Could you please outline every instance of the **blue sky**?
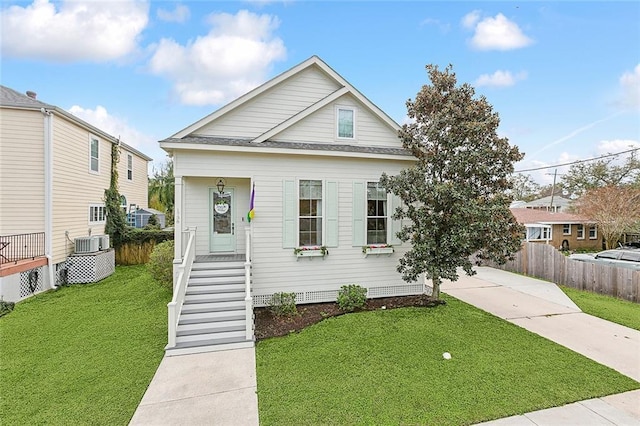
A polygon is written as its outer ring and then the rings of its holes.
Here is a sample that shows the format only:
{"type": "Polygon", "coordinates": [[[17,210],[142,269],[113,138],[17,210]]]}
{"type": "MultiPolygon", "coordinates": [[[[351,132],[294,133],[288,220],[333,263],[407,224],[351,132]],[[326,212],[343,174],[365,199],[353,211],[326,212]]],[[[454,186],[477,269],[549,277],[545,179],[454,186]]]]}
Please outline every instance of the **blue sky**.
{"type": "MultiPolygon", "coordinates": [[[[166,155],[156,144],[247,91],[316,54],[401,125],[406,119],[406,100],[413,97],[427,81],[425,64],[452,65],[460,83],[470,83],[491,102],[501,118],[500,133],[527,154],[517,166],[518,170],[548,166],[640,146],[640,2],[383,2],[259,1],[231,2],[55,1],[45,0],[0,3],[2,24],[0,83],[19,91],[34,90],[41,101],[57,105],[133,145],[160,162],[166,155]]],[[[541,183],[549,183],[553,168],[530,172],[541,183]]]]}

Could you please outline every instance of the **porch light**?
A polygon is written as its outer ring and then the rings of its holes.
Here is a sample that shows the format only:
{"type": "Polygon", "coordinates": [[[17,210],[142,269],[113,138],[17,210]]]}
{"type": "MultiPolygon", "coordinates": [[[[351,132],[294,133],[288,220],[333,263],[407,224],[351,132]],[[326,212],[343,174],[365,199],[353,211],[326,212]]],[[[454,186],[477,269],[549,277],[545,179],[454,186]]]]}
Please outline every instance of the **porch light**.
{"type": "Polygon", "coordinates": [[[219,194],[223,194],[225,186],[225,182],[223,178],[219,178],[216,184],[219,194]]]}

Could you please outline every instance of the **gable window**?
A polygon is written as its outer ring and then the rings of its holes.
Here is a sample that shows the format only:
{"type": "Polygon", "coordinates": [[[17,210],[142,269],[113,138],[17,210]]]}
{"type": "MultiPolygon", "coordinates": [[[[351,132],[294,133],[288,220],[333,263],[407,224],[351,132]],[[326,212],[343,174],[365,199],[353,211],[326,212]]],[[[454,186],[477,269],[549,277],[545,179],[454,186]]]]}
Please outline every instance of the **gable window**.
{"type": "Polygon", "coordinates": [[[576,235],[577,239],[584,239],[584,225],[580,224],[578,224],[577,227],[576,235]]]}
{"type": "Polygon", "coordinates": [[[105,223],[106,219],[106,208],[104,204],[93,204],[89,206],[89,224],[101,224],[105,223]]]}
{"type": "Polygon", "coordinates": [[[563,224],[563,235],[571,235],[571,224],[563,224]]]}
{"type": "Polygon", "coordinates": [[[367,185],[367,244],[387,244],[387,194],[384,188],[381,187],[378,182],[368,182],[367,185]]]}
{"type": "Polygon", "coordinates": [[[132,181],[133,179],[133,157],[131,154],[127,154],[127,180],[132,181]]]}
{"type": "Polygon", "coordinates": [[[99,172],[99,140],[91,135],[90,140],[90,171],[95,172],[99,172]]]}
{"type": "Polygon", "coordinates": [[[347,139],[355,139],[355,110],[351,108],[337,107],[337,137],[347,139]]]}
{"type": "Polygon", "coordinates": [[[590,226],[589,229],[589,239],[596,239],[597,237],[597,233],[596,226],[590,226]]]}
{"type": "Polygon", "coordinates": [[[323,216],[322,207],[322,181],[318,180],[299,180],[299,246],[322,246],[322,220],[323,216]]]}

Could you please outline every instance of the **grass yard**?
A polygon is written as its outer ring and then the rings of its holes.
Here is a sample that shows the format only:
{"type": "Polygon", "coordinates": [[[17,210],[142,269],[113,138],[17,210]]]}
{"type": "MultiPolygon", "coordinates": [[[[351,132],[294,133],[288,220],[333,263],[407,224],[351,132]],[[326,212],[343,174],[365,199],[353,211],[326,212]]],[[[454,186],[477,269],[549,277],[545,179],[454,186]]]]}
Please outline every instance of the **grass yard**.
{"type": "Polygon", "coordinates": [[[95,284],[76,285],[40,295],[17,304],[14,311],[0,319],[0,333],[2,344],[0,355],[0,416],[3,425],[48,424],[53,425],[99,424],[124,425],[128,423],[162,359],[166,342],[167,318],[166,306],[172,294],[154,281],[143,266],[117,267],[115,274],[95,284]]]}
{"type": "Polygon", "coordinates": [[[407,308],[356,313],[328,319],[298,333],[259,342],[256,349],[259,411],[261,425],[418,424],[465,425],[565,404],[576,401],[640,388],[640,383],[565,348],[453,298],[444,296],[448,304],[435,308],[407,308]],[[441,355],[450,351],[453,359],[446,361],[441,355]]]}
{"type": "Polygon", "coordinates": [[[564,286],[559,286],[566,295],[585,313],[638,330],[640,330],[640,304],[625,300],[619,299],[614,297],[576,289],[564,286]]]}

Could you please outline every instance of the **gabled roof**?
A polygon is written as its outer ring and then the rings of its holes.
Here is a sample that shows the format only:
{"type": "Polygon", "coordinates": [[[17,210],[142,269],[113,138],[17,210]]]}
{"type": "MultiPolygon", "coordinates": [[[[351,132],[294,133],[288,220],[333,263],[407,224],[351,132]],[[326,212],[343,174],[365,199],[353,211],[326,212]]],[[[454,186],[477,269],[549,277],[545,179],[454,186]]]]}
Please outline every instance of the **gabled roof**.
{"type": "Polygon", "coordinates": [[[559,207],[565,207],[571,204],[572,200],[568,198],[564,197],[560,195],[555,195],[553,196],[548,196],[533,200],[524,204],[524,206],[551,206],[551,202],[553,198],[553,206],[559,207]]]}
{"type": "Polygon", "coordinates": [[[99,129],[70,113],[54,105],[48,104],[37,100],[8,87],[0,85],[0,107],[6,107],[22,109],[39,110],[45,109],[56,113],[63,116],[74,123],[92,133],[98,135],[114,144],[119,144],[125,149],[148,161],[154,160],[138,150],[123,142],[111,135],[99,129]]]}
{"type": "Polygon", "coordinates": [[[532,224],[536,223],[543,224],[581,224],[592,223],[594,222],[585,217],[578,215],[562,212],[550,212],[545,210],[541,210],[525,208],[511,208],[510,210],[518,222],[522,224],[532,224]]]}
{"type": "Polygon", "coordinates": [[[260,143],[281,132],[341,96],[349,93],[384,123],[395,131],[400,130],[400,126],[383,111],[374,104],[347,81],[317,56],[314,55],[310,58],[270,80],[205,117],[173,135],[168,139],[179,139],[188,136],[222,116],[232,111],[294,75],[310,67],[316,66],[336,82],[341,87],[331,94],[252,140],[255,143],[260,143]]]}

